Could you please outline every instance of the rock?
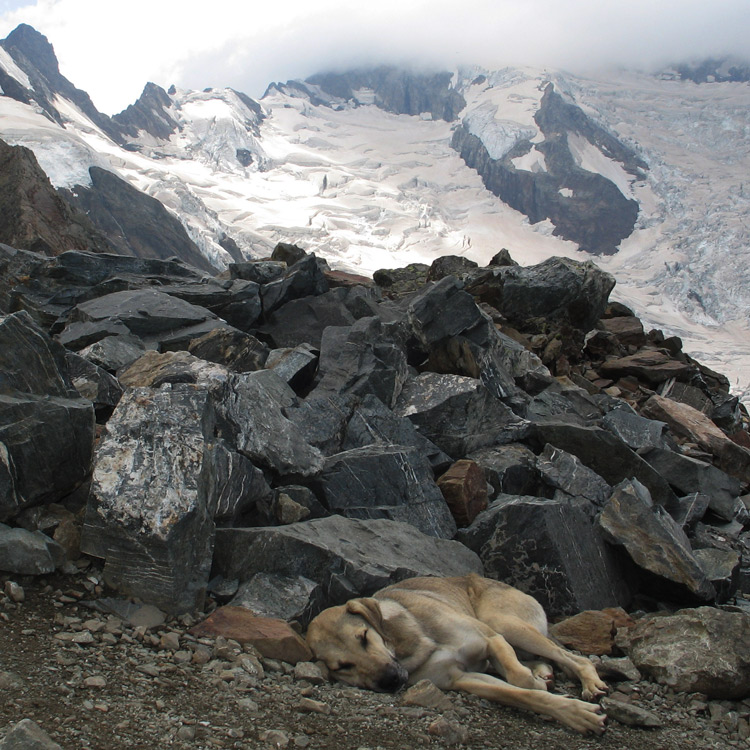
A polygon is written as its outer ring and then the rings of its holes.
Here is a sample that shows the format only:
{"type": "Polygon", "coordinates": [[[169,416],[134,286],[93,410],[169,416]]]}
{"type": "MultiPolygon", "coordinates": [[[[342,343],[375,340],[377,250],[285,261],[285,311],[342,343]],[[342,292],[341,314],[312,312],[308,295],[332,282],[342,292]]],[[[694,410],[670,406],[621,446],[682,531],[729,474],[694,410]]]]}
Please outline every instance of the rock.
{"type": "Polygon", "coordinates": [[[265,363],[265,367],[272,370],[296,392],[306,391],[312,383],[317,370],[320,353],[309,344],[303,343],[293,348],[277,349],[271,351],[265,363]]]}
{"type": "MultiPolygon", "coordinates": [[[[624,357],[607,360],[600,365],[598,369],[603,376],[615,379],[626,376],[633,376],[647,383],[651,386],[655,386],[672,378],[687,379],[695,372],[695,365],[674,359],[663,350],[643,349],[637,353],[624,357]]],[[[659,419],[655,414],[652,418],[659,419]]],[[[645,416],[650,416],[644,412],[645,416]]]]}
{"type": "Polygon", "coordinates": [[[9,580],[5,582],[4,591],[5,595],[14,603],[22,603],[25,599],[25,592],[22,586],[21,586],[15,582],[9,580]]]}
{"type": "Polygon", "coordinates": [[[509,444],[483,448],[470,454],[466,457],[475,461],[483,469],[486,478],[495,492],[511,495],[542,495],[542,483],[537,467],[537,460],[535,455],[527,446],[520,444],[509,444]]]}
{"type": "Polygon", "coordinates": [[[37,724],[33,721],[29,719],[23,719],[12,727],[5,737],[0,742],[0,750],[62,750],[61,746],[52,740],[48,734],[37,724]]]}
{"type": "Polygon", "coordinates": [[[216,610],[205,620],[192,628],[189,632],[196,637],[222,637],[234,640],[242,644],[249,644],[256,648],[264,657],[284,661],[291,664],[312,659],[312,653],[300,636],[283,620],[255,616],[252,612],[242,607],[224,606],[216,610]]]}
{"type": "Polygon", "coordinates": [[[487,576],[514,586],[538,599],[550,616],[569,615],[583,610],[627,605],[630,596],[614,557],[592,524],[594,506],[586,500],[563,497],[553,500],[530,497],[501,496],[467,528],[458,531],[457,539],[479,554],[487,576]]]}
{"type": "Polygon", "coordinates": [[[124,599],[117,599],[110,597],[101,597],[86,604],[98,611],[111,614],[135,627],[140,627],[147,630],[159,627],[164,624],[166,617],[165,613],[157,607],[147,604],[137,604],[124,599]]]}
{"type": "Polygon", "coordinates": [[[206,444],[204,433],[213,436],[208,392],[186,383],[159,389],[133,388],[126,392],[108,423],[107,432],[97,451],[91,497],[87,510],[81,545],[84,552],[104,559],[106,582],[124,593],[136,596],[171,613],[188,611],[202,605],[210,567],[214,528],[212,516],[217,500],[206,495],[199,483],[206,444]]]}
{"type": "Polygon", "coordinates": [[[245,262],[237,262],[229,264],[227,270],[231,279],[240,279],[254,282],[260,284],[264,284],[282,278],[287,269],[287,264],[281,261],[261,260],[253,260],[245,262]]]}
{"type": "Polygon", "coordinates": [[[264,366],[269,353],[269,348],[252,335],[241,330],[229,328],[217,328],[189,342],[188,352],[197,358],[218,364],[234,372],[248,372],[258,370],[264,366]]]}
{"type": "Polygon", "coordinates": [[[98,366],[111,373],[115,373],[129,365],[144,354],[146,350],[145,346],[141,339],[128,333],[119,335],[107,336],[94,343],[79,350],[78,354],[98,366]]]}
{"type": "Polygon", "coordinates": [[[423,679],[412,685],[406,690],[401,698],[402,705],[413,706],[417,706],[434,709],[441,711],[447,711],[452,709],[453,705],[449,697],[433,683],[428,679],[423,679]]]}
{"type": "Polygon", "coordinates": [[[21,528],[12,528],[0,522],[0,570],[21,575],[40,575],[50,573],[65,563],[66,556],[64,549],[58,544],[40,531],[31,532],[21,528]]]}
{"type": "Polygon", "coordinates": [[[548,444],[538,458],[536,464],[542,480],[555,489],[560,490],[571,496],[583,497],[598,506],[602,506],[611,495],[612,487],[597,474],[586,466],[575,456],[548,444]]]}
{"type": "Polygon", "coordinates": [[[321,607],[342,603],[355,596],[369,595],[391,583],[419,575],[461,575],[471,572],[481,572],[482,566],[475,554],[459,543],[425,535],[407,524],[381,519],[364,521],[335,516],[274,528],[217,529],[213,570],[228,579],[237,578],[244,581],[261,572],[297,577],[302,576],[317,583],[326,598],[321,607]]]}
{"type": "Polygon", "coordinates": [[[307,256],[307,253],[301,248],[291,243],[279,242],[275,247],[271,255],[271,260],[285,263],[288,267],[293,265],[307,256]]]}
{"type": "Polygon", "coordinates": [[[683,530],[687,531],[692,530],[695,526],[704,516],[709,506],[711,498],[707,495],[699,492],[694,493],[678,498],[678,505],[671,514],[675,521],[683,530]]]}
{"type": "Polygon", "coordinates": [[[283,305],[292,300],[312,295],[319,295],[328,291],[328,283],[317,259],[313,253],[291,265],[282,278],[270,282],[261,287],[261,295],[264,315],[268,316],[283,305]]]}
{"type": "Polygon", "coordinates": [[[488,502],[487,483],[482,469],[475,461],[463,459],[453,464],[436,482],[458,526],[468,526],[476,517],[478,513],[486,509],[488,502]]]}
{"type": "Polygon", "coordinates": [[[314,480],[314,489],[324,505],[330,512],[353,518],[367,519],[382,518],[406,522],[428,535],[451,539],[455,535],[456,526],[449,509],[433,478],[432,468],[426,458],[412,447],[374,444],[337,454],[326,459],[319,475],[314,480]]]}
{"type": "Polygon", "coordinates": [[[614,658],[603,656],[600,661],[595,664],[598,674],[606,681],[629,681],[638,682],[642,680],[642,675],[632,662],[629,657],[622,657],[614,658]]]}
{"type": "Polygon", "coordinates": [[[637,348],[645,347],[647,340],[641,320],[632,315],[607,318],[604,318],[598,321],[598,326],[603,330],[613,335],[617,342],[624,347],[633,346],[637,348]]]}
{"type": "Polygon", "coordinates": [[[469,734],[467,729],[463,726],[453,721],[450,721],[442,716],[430,723],[427,729],[428,734],[438,738],[443,742],[449,745],[461,745],[467,742],[469,734]]]}
{"type": "Polygon", "coordinates": [[[461,376],[426,372],[407,381],[394,408],[394,413],[398,416],[407,417],[419,431],[452,458],[459,459],[480,448],[500,443],[511,442],[523,437],[528,431],[529,425],[498,400],[477,379],[461,376]]]}
{"type": "Polygon", "coordinates": [[[93,452],[95,417],[91,402],[82,398],[73,386],[63,348],[37,327],[27,313],[21,312],[0,317],[0,454],[0,521],[10,519],[23,508],[46,503],[57,502],[80,486],[90,472],[93,452]]]}
{"type": "Polygon", "coordinates": [[[386,295],[392,298],[398,298],[406,296],[420,289],[426,282],[430,268],[427,264],[413,263],[404,267],[395,269],[380,269],[374,272],[373,277],[374,282],[380,287],[386,295]]]}
{"type": "Polygon", "coordinates": [[[141,387],[158,388],[167,383],[188,383],[207,387],[227,381],[228,373],[225,367],[202,360],[184,351],[159,353],[155,351],[149,351],[118,374],[119,383],[125,387],[141,387]]]}
{"type": "Polygon", "coordinates": [[[462,256],[452,255],[446,255],[438,258],[433,261],[428,272],[427,281],[437,281],[447,276],[455,276],[460,278],[462,274],[468,273],[478,268],[478,263],[462,256]]]}
{"type": "Polygon", "coordinates": [[[66,361],[71,382],[82,398],[92,402],[94,406],[97,423],[103,424],[108,419],[122,395],[122,388],[117,379],[108,372],[87,359],[71,352],[66,352],[66,361]]]}
{"type": "Polygon", "coordinates": [[[654,615],[642,618],[630,632],[628,653],[638,668],[657,682],[683,693],[702,693],[713,699],[741,700],[750,694],[750,616],[742,613],[727,612],[709,607],[702,607],[695,609],[686,609],[669,616],[654,615]]]}
{"type": "Polygon", "coordinates": [[[738,589],[741,563],[741,556],[733,550],[724,550],[708,548],[694,550],[693,555],[707,578],[715,588],[717,602],[725,602],[734,596],[738,589]]]}
{"type": "Polygon", "coordinates": [[[648,448],[657,448],[662,449],[667,448],[664,433],[666,427],[665,423],[643,417],[627,409],[616,408],[606,414],[601,421],[602,426],[628,445],[632,449],[636,451],[648,448]]]}
{"type": "Polygon", "coordinates": [[[294,679],[298,681],[305,681],[313,685],[321,685],[327,681],[320,667],[315,662],[298,662],[295,666],[293,673],[294,679]]]}
{"type": "Polygon", "coordinates": [[[615,648],[614,638],[619,627],[630,627],[634,622],[622,608],[609,608],[600,611],[587,610],[554,624],[550,626],[549,631],[552,636],[564,646],[578,651],[584,654],[607,655],[611,654],[615,648]]]}
{"type": "Polygon", "coordinates": [[[295,620],[304,626],[311,620],[314,615],[323,608],[324,595],[319,584],[301,575],[293,576],[259,572],[241,584],[234,598],[229,602],[231,606],[240,606],[250,610],[257,615],[291,621],[295,620]]]}
{"type": "Polygon", "coordinates": [[[664,726],[662,720],[653,712],[631,703],[626,703],[609,698],[602,698],[601,705],[608,718],[629,726],[638,726],[652,728],[664,726]]]}
{"type": "Polygon", "coordinates": [[[654,505],[647,489],[636,480],[627,480],[615,487],[613,494],[597,518],[597,523],[611,544],[622,546],[634,563],[653,576],[649,577],[641,576],[639,581],[643,590],[657,597],[665,595],[684,599],[688,597],[702,601],[713,601],[716,592],[696,561],[684,532],[664,510],[654,505]]]}
{"type": "Polygon", "coordinates": [[[641,409],[645,416],[666,422],[675,435],[696,443],[716,457],[719,467],[731,476],[745,483],[750,482],[750,451],[734,442],[728,437],[704,414],[686,404],[682,404],[654,394],[641,409]]]}

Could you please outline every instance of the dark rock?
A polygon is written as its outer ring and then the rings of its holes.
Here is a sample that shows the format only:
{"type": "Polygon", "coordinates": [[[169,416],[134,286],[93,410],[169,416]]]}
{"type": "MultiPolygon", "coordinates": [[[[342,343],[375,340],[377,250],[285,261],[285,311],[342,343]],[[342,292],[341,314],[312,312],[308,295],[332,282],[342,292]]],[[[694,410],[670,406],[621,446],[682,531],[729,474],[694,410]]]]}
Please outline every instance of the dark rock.
{"type": "Polygon", "coordinates": [[[647,448],[667,448],[664,432],[666,428],[665,423],[643,417],[627,409],[617,408],[607,413],[600,422],[602,426],[625,443],[631,448],[636,451],[647,448]]]}
{"type": "Polygon", "coordinates": [[[91,401],[94,406],[97,422],[103,424],[108,419],[122,395],[122,387],[115,377],[89,360],[69,351],[66,355],[68,371],[72,384],[83,398],[91,401]]]}
{"type": "Polygon", "coordinates": [[[230,602],[230,606],[240,606],[248,609],[258,616],[277,618],[287,621],[298,621],[304,628],[313,616],[323,608],[324,595],[319,584],[303,576],[290,576],[260,572],[241,584],[236,595],[230,602]]]}
{"type": "Polygon", "coordinates": [[[329,511],[348,517],[361,519],[384,518],[408,523],[428,535],[451,539],[456,531],[455,523],[440,491],[434,481],[431,466],[424,456],[411,447],[374,444],[337,454],[326,460],[320,474],[315,480],[315,491],[329,511]]]}
{"type": "Polygon", "coordinates": [[[82,551],[105,560],[104,573],[107,583],[127,595],[137,596],[169,613],[189,611],[202,605],[210,567],[214,528],[212,517],[217,500],[207,496],[199,480],[206,446],[205,434],[213,437],[208,390],[183,384],[160,389],[132,388],[125,393],[107,426],[107,433],[97,449],[91,500],[87,509],[81,545],[82,551]]]}
{"type": "Polygon", "coordinates": [[[741,560],[741,556],[733,550],[724,550],[709,548],[695,549],[693,554],[700,567],[717,592],[716,602],[725,602],[734,596],[738,590],[741,560]]]}
{"type": "Polygon", "coordinates": [[[205,387],[216,386],[225,381],[229,372],[222,366],[197,358],[185,351],[160,353],[150,350],[119,373],[119,383],[125,387],[141,387],[158,388],[167,383],[174,384],[185,383],[201,385],[205,387]]]}
{"type": "Polygon", "coordinates": [[[529,448],[521,444],[510,444],[483,448],[469,454],[468,458],[477,462],[482,468],[488,481],[496,493],[501,493],[509,495],[527,495],[542,496],[542,481],[536,465],[536,456],[529,448]]]}
{"type": "Polygon", "coordinates": [[[647,489],[636,480],[626,480],[616,487],[610,499],[597,518],[597,523],[604,533],[608,542],[622,547],[637,566],[652,575],[639,577],[642,591],[657,598],[664,595],[679,600],[714,601],[716,591],[696,561],[687,538],[675,521],[660,506],[655,506],[647,489]]]}
{"type": "Polygon", "coordinates": [[[495,266],[501,267],[510,266],[515,266],[520,265],[512,259],[510,252],[507,248],[503,248],[493,256],[487,265],[490,267],[495,266]]]}
{"type": "Polygon", "coordinates": [[[282,278],[268,283],[261,288],[261,295],[264,315],[268,316],[273,312],[293,299],[322,294],[329,290],[328,283],[315,255],[310,254],[291,266],[282,278]]]}
{"type": "Polygon", "coordinates": [[[265,363],[265,367],[272,370],[296,392],[303,392],[308,390],[312,383],[317,370],[320,353],[309,344],[301,344],[293,348],[277,349],[271,351],[265,363]]]}
{"type": "Polygon", "coordinates": [[[543,481],[555,489],[561,490],[571,496],[582,497],[601,507],[610,498],[612,491],[612,487],[596,473],[581,463],[577,457],[548,444],[538,458],[536,464],[543,481]]]}
{"type": "Polygon", "coordinates": [[[188,346],[189,353],[198,358],[219,364],[235,372],[248,372],[261,369],[265,365],[269,352],[269,348],[252,335],[240,330],[228,328],[217,328],[198,338],[192,340],[188,346]]]}
{"type": "Polygon", "coordinates": [[[614,359],[608,359],[599,366],[599,370],[603,376],[616,379],[628,375],[633,376],[653,386],[657,385],[672,378],[686,379],[694,375],[695,369],[691,364],[674,359],[665,351],[650,349],[643,349],[636,354],[614,359]]]}
{"type": "Polygon", "coordinates": [[[364,521],[335,516],[276,528],[218,529],[216,539],[214,561],[215,572],[229,579],[237,578],[243,581],[260,572],[296,577],[303,576],[319,584],[326,597],[321,607],[342,603],[353,597],[371,595],[388,584],[418,575],[463,575],[470,572],[481,573],[482,567],[476,555],[459,543],[425,535],[408,524],[381,519],[364,521]]]}
{"type": "Polygon", "coordinates": [[[428,281],[437,281],[447,276],[454,276],[460,278],[462,274],[470,272],[479,267],[476,262],[462,256],[448,255],[436,259],[431,265],[427,278],[428,281]]]}
{"type": "Polygon", "coordinates": [[[427,281],[430,266],[420,263],[413,263],[402,268],[392,269],[380,269],[374,272],[373,277],[374,282],[382,289],[384,294],[392,298],[404,297],[421,289],[427,281]]]}
{"type": "Polygon", "coordinates": [[[670,514],[681,528],[686,531],[692,530],[697,523],[703,518],[707,510],[711,499],[707,494],[696,492],[691,494],[678,498],[678,505],[670,514]]]}
{"type": "Polygon", "coordinates": [[[281,278],[286,273],[287,267],[285,263],[278,261],[259,260],[246,262],[230,263],[228,267],[228,272],[231,279],[238,279],[255,282],[262,285],[281,278]]]}
{"type": "Polygon", "coordinates": [[[530,497],[501,496],[466,529],[458,531],[457,539],[479,554],[487,576],[508,583],[537,598],[551,616],[570,615],[585,609],[599,609],[610,606],[627,606],[630,597],[616,561],[592,523],[594,508],[588,501],[566,497],[553,500],[530,497]]]}
{"type": "Polygon", "coordinates": [[[647,340],[641,321],[637,317],[630,315],[631,316],[611,317],[606,317],[600,320],[598,324],[603,330],[611,334],[620,345],[624,347],[633,346],[640,348],[646,346],[647,340]]]}
{"type": "Polygon", "coordinates": [[[23,719],[12,726],[0,743],[0,750],[63,750],[60,745],[52,740],[51,738],[40,726],[30,719],[23,719]]]}
{"type": "Polygon", "coordinates": [[[510,409],[497,399],[476,379],[455,375],[446,375],[427,372],[407,381],[394,408],[395,415],[407,417],[419,431],[454,459],[465,457],[468,453],[490,445],[517,441],[528,432],[529,424],[515,415],[510,409]]]}
{"type": "Polygon", "coordinates": [[[64,549],[55,541],[40,531],[31,531],[21,528],[12,528],[0,522],[0,571],[23,575],[41,575],[51,573],[65,562],[66,556],[64,549]]]}
{"type": "MultiPolygon", "coordinates": [[[[359,399],[352,395],[329,394],[313,392],[305,400],[286,409],[284,413],[309,444],[320,450],[323,455],[329,456],[352,447],[361,447],[358,445],[350,445],[342,447],[348,422],[359,399]]],[[[390,413],[384,405],[382,408],[390,413]]]]}
{"type": "Polygon", "coordinates": [[[652,616],[641,619],[629,634],[629,655],[638,668],[657,682],[683,693],[702,693],[712,699],[740,700],[750,695],[750,615],[740,613],[728,612],[708,607],[702,607],[695,609],[686,609],[669,616],[652,616]]]}
{"type": "Polygon", "coordinates": [[[282,242],[278,242],[271,255],[271,260],[284,263],[289,267],[306,257],[307,253],[301,248],[293,244],[282,242]]]}
{"type": "Polygon", "coordinates": [[[129,365],[144,354],[146,350],[144,344],[139,338],[128,333],[120,335],[107,336],[84,348],[79,350],[78,354],[98,366],[113,374],[129,365]]]}
{"type": "Polygon", "coordinates": [[[179,130],[180,126],[171,116],[169,112],[172,102],[165,90],[156,84],[149,82],[145,86],[143,91],[137,101],[118,114],[114,115],[112,119],[121,126],[126,133],[132,137],[137,137],[140,131],[144,131],[161,140],[169,140],[170,136],[179,130]]]}

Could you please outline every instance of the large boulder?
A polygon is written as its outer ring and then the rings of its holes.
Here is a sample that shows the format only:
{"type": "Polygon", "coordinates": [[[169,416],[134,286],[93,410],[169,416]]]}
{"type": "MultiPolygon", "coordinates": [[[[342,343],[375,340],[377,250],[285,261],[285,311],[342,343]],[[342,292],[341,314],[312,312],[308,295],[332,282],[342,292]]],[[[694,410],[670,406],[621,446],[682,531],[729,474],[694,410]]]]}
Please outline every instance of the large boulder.
{"type": "Polygon", "coordinates": [[[81,397],[71,381],[64,349],[35,325],[27,313],[21,312],[0,317],[0,520],[8,520],[25,507],[59,501],[74,491],[90,475],[94,444],[95,412],[91,402],[81,397]]]}
{"type": "Polygon", "coordinates": [[[689,541],[680,527],[661,507],[655,506],[647,489],[636,480],[627,480],[619,484],[597,518],[597,524],[611,544],[622,547],[630,558],[642,571],[639,580],[642,591],[656,597],[666,596],[672,599],[708,602],[715,600],[715,590],[693,555],[689,541]]]}
{"type": "Polygon", "coordinates": [[[344,602],[353,597],[370,595],[387,585],[417,575],[450,576],[482,571],[482,566],[477,556],[460,543],[425,535],[410,525],[390,520],[360,520],[333,516],[274,528],[217,529],[214,559],[214,573],[229,579],[244,581],[261,572],[295,577],[302,576],[320,584],[323,594],[318,604],[320,608],[344,602]]]}
{"type": "Polygon", "coordinates": [[[694,609],[686,609],[669,616],[655,615],[641,619],[628,634],[628,653],[637,668],[658,682],[682,693],[702,693],[713,699],[741,700],[750,696],[750,616],[744,613],[724,611],[708,607],[701,607],[694,609]]]}
{"type": "Polygon", "coordinates": [[[487,576],[513,585],[538,599],[551,616],[574,614],[582,610],[628,605],[630,596],[614,557],[592,522],[595,507],[588,500],[566,497],[552,499],[500,495],[467,529],[458,530],[457,539],[479,554],[487,576]]]}
{"type": "Polygon", "coordinates": [[[213,517],[217,499],[209,496],[200,481],[206,443],[214,434],[209,391],[190,384],[167,385],[160,389],[132,388],[125,393],[108,424],[106,433],[97,450],[91,497],[87,510],[81,543],[82,551],[105,560],[105,580],[126,595],[136,596],[171,613],[186,612],[202,605],[210,568],[214,528],[213,517]]]}
{"type": "Polygon", "coordinates": [[[434,481],[432,469],[427,458],[411,447],[379,444],[375,444],[337,454],[327,459],[319,476],[315,479],[314,486],[324,505],[333,513],[359,519],[384,518],[409,523],[427,535],[452,539],[456,530],[456,525],[441,492],[434,481]]]}

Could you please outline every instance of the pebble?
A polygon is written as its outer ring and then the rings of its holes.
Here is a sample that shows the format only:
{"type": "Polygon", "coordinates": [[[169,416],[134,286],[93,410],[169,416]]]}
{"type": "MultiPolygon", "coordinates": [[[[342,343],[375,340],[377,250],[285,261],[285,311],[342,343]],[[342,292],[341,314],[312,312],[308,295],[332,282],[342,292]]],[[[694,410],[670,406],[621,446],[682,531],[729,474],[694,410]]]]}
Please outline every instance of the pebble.
{"type": "Polygon", "coordinates": [[[267,730],[261,733],[260,738],[268,747],[275,748],[286,748],[290,742],[290,737],[284,730],[267,730]]]}
{"type": "Polygon", "coordinates": [[[91,676],[84,679],[84,686],[92,688],[102,688],[106,686],[106,680],[103,676],[99,675],[94,675],[96,676],[91,676]]]}
{"type": "Polygon", "coordinates": [[[15,603],[20,603],[25,601],[25,592],[22,586],[12,581],[8,580],[5,584],[4,589],[5,595],[15,603]]]}

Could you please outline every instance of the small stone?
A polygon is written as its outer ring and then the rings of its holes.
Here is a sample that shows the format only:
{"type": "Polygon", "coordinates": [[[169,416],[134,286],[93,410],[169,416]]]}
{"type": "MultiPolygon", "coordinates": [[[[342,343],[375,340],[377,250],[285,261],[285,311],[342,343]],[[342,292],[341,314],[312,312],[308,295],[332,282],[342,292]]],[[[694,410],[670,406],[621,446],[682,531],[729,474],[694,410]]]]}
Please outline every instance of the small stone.
{"type": "Polygon", "coordinates": [[[79,645],[89,645],[95,643],[95,639],[91,632],[85,631],[80,632],[66,632],[56,633],[54,637],[56,639],[65,642],[75,643],[79,645]]]}
{"type": "Polygon", "coordinates": [[[619,723],[633,726],[654,727],[660,727],[663,723],[656,714],[652,712],[632,704],[604,698],[600,703],[609,718],[618,721],[619,723]]]}
{"type": "Polygon", "coordinates": [[[191,726],[183,725],[178,729],[177,734],[177,739],[184,741],[189,741],[194,739],[196,735],[195,727],[191,726]]]}
{"type": "Polygon", "coordinates": [[[84,686],[91,688],[102,688],[106,686],[106,680],[103,676],[99,675],[95,675],[84,679],[84,686]]]}
{"type": "Polygon", "coordinates": [[[172,656],[172,660],[177,664],[186,664],[192,662],[193,655],[190,651],[184,650],[180,650],[175,652],[172,656]]]}
{"type": "Polygon", "coordinates": [[[43,729],[33,721],[29,719],[23,719],[12,728],[0,743],[0,747],[11,749],[16,748],[20,750],[27,748],[35,750],[62,750],[59,744],[55,743],[43,729]]]}
{"type": "Polygon", "coordinates": [[[409,706],[417,706],[436,709],[443,711],[448,710],[452,708],[452,702],[446,695],[429,680],[424,679],[411,686],[404,694],[402,700],[403,704],[409,706]]]}
{"type": "Polygon", "coordinates": [[[7,597],[16,603],[22,603],[25,599],[25,593],[23,588],[18,584],[10,580],[5,582],[4,591],[7,597]]]}
{"type": "Polygon", "coordinates": [[[300,681],[304,680],[313,685],[318,685],[323,684],[326,680],[319,666],[313,662],[300,662],[295,665],[293,673],[295,680],[300,681]]]}
{"type": "Polygon", "coordinates": [[[328,704],[308,698],[302,698],[297,705],[297,709],[302,712],[309,713],[317,713],[327,715],[331,713],[331,709],[328,704]]]}
{"type": "Polygon", "coordinates": [[[456,723],[448,721],[441,716],[430,724],[427,731],[431,735],[439,738],[447,744],[452,745],[464,744],[468,738],[468,732],[466,728],[456,723]]]}
{"type": "Polygon", "coordinates": [[[268,747],[281,749],[287,747],[290,742],[290,737],[284,730],[267,730],[261,733],[260,738],[268,747]]]}
{"type": "Polygon", "coordinates": [[[159,646],[160,650],[174,651],[178,651],[180,647],[180,635],[176,632],[169,632],[162,635],[159,641],[159,646]]]}

